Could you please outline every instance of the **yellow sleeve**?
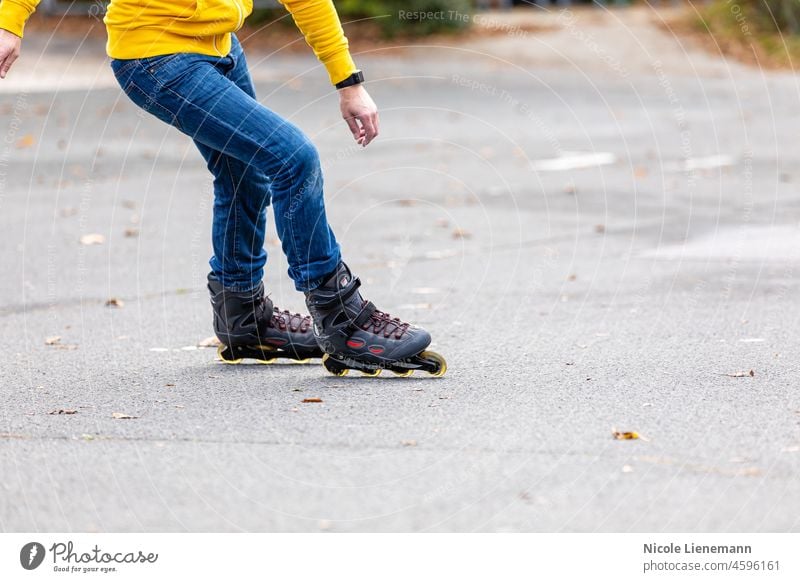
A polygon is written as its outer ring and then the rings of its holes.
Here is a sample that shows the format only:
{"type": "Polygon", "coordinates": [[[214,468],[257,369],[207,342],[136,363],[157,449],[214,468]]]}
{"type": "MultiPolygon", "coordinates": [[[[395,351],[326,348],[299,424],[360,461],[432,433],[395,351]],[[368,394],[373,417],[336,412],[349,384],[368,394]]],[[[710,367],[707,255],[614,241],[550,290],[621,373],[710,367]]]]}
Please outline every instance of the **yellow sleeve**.
{"type": "Polygon", "coordinates": [[[348,41],[344,34],[340,21],[332,0],[280,0],[292,16],[298,28],[301,32],[319,60],[325,67],[329,75],[331,83],[335,84],[345,79],[357,70],[356,66],[350,54],[348,41]]]}
{"type": "Polygon", "coordinates": [[[38,5],[39,0],[2,0],[0,3],[0,28],[8,31],[22,38],[25,24],[38,5]]]}

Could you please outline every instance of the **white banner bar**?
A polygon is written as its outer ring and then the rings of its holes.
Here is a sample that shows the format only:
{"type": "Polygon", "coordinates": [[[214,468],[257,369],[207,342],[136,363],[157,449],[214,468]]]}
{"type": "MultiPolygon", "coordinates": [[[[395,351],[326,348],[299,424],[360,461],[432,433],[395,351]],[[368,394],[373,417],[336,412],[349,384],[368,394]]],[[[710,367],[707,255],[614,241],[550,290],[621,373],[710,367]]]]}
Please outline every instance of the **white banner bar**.
{"type": "Polygon", "coordinates": [[[207,579],[235,582],[277,580],[282,582],[319,580],[329,582],[436,580],[524,582],[566,580],[627,582],[640,580],[713,581],[800,581],[797,549],[800,539],[796,534],[344,534],[0,534],[0,578],[3,582],[57,580],[160,581],[207,579]]]}

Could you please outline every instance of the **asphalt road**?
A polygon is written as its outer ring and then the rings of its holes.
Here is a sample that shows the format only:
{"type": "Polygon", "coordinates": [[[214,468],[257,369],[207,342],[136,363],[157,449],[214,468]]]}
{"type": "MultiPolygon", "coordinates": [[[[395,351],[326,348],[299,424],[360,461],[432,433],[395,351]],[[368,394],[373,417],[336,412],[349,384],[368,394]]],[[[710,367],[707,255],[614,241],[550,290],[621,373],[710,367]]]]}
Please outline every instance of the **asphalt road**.
{"type": "MultiPolygon", "coordinates": [[[[382,136],[363,152],[352,147],[334,96],[314,59],[292,55],[249,55],[262,102],[294,120],[315,138],[325,164],[329,213],[349,261],[378,306],[427,327],[451,366],[446,378],[333,378],[318,365],[224,366],[197,343],[212,334],[204,284],[210,250],[210,179],[190,140],[136,110],[114,85],[97,41],[81,45],[32,34],[14,77],[0,83],[0,228],[4,235],[0,295],[0,531],[796,531],[800,529],[800,396],[797,392],[800,234],[798,77],[748,68],[696,51],[635,16],[578,16],[556,31],[496,36],[474,44],[379,51],[358,57],[382,112],[382,136]],[[640,440],[614,440],[611,429],[641,434],[640,440]],[[91,233],[106,237],[101,245],[80,244],[91,233]]],[[[303,297],[293,291],[272,232],[267,285],[278,305],[301,310],[303,297]]]]}

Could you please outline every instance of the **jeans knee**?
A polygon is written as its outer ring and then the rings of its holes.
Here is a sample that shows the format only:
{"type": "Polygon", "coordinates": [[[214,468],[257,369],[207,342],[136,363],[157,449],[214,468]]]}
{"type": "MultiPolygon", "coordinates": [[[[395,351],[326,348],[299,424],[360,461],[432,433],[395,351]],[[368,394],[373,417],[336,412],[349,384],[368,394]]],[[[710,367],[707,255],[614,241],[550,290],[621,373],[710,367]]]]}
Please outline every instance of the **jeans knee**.
{"type": "Polygon", "coordinates": [[[312,142],[303,136],[303,140],[297,146],[292,157],[292,164],[295,169],[296,176],[302,179],[311,180],[317,179],[321,174],[321,164],[318,150],[312,142]]]}

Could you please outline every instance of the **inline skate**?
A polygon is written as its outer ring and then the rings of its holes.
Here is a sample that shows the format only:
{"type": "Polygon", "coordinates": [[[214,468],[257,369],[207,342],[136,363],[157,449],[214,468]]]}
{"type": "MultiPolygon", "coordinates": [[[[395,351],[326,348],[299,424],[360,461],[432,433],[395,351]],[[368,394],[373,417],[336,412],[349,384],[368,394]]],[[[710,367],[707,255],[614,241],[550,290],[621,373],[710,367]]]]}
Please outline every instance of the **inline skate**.
{"type": "Polygon", "coordinates": [[[245,359],[253,359],[261,363],[270,364],[281,358],[304,363],[310,359],[322,357],[323,353],[314,337],[311,317],[279,310],[264,293],[263,282],[252,291],[238,292],[226,290],[212,272],[208,277],[208,284],[214,315],[214,327],[216,335],[222,344],[218,350],[218,356],[224,363],[239,364],[245,359]]]}
{"type": "Polygon", "coordinates": [[[384,368],[400,376],[409,376],[416,370],[424,371],[434,376],[443,376],[447,369],[445,359],[438,353],[426,350],[431,341],[431,335],[422,328],[412,325],[379,310],[371,302],[364,300],[359,291],[360,280],[352,275],[346,264],[340,263],[335,273],[319,287],[306,293],[306,303],[314,322],[314,334],[324,353],[323,364],[333,375],[344,376],[352,369],[360,371],[367,376],[378,376],[384,368]]]}

